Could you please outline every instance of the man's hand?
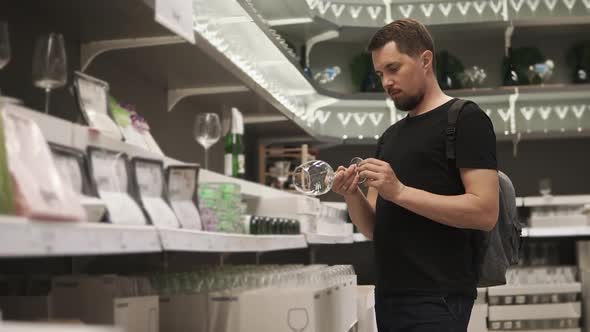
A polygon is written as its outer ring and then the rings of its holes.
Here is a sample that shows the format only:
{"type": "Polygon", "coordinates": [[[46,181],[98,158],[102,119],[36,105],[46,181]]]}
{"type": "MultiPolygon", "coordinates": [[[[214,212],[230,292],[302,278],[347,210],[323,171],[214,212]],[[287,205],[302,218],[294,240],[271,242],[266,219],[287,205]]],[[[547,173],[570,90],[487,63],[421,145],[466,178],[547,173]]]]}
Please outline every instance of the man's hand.
{"type": "Polygon", "coordinates": [[[332,191],[343,196],[347,196],[355,194],[358,190],[358,185],[359,177],[356,165],[352,165],[346,168],[340,165],[336,172],[332,188],[332,191]]]}
{"type": "Polygon", "coordinates": [[[391,167],[389,163],[373,158],[369,158],[362,161],[359,165],[359,174],[361,178],[367,178],[365,184],[367,187],[374,188],[378,191],[379,195],[388,201],[395,202],[402,191],[404,190],[405,186],[400,181],[391,167]]]}

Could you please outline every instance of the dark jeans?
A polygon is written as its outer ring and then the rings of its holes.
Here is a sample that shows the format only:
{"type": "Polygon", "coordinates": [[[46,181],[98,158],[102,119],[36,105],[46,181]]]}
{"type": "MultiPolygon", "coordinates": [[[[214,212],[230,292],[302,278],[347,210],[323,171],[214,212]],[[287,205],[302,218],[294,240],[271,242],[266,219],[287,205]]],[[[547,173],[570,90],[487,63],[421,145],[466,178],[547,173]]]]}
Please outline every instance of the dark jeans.
{"type": "Polygon", "coordinates": [[[376,294],[376,311],[378,330],[380,332],[466,332],[474,302],[473,297],[461,295],[437,296],[423,295],[412,296],[408,295],[398,296],[384,296],[376,294]]]}

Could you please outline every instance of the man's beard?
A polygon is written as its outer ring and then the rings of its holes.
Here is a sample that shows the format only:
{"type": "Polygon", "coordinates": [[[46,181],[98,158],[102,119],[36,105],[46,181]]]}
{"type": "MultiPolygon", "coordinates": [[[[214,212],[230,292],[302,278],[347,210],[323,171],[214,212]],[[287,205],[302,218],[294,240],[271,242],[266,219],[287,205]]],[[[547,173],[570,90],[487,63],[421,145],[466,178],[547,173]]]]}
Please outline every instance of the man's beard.
{"type": "Polygon", "coordinates": [[[392,98],[395,104],[395,106],[398,110],[405,111],[411,111],[415,109],[422,101],[424,97],[424,94],[420,94],[418,95],[406,97],[392,98]]]}

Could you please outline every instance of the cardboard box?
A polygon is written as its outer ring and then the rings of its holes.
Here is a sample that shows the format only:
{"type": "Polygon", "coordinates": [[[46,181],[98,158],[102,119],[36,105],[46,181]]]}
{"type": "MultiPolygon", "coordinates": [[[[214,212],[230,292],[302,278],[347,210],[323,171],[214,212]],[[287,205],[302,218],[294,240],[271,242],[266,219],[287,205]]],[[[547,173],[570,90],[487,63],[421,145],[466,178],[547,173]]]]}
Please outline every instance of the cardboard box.
{"type": "Polygon", "coordinates": [[[112,276],[66,276],[54,278],[52,286],[51,297],[52,318],[63,319],[79,319],[86,324],[112,324],[123,327],[127,332],[159,332],[159,317],[158,296],[131,297],[123,295],[133,289],[132,282],[127,278],[112,276]]]}
{"type": "Polygon", "coordinates": [[[0,309],[2,312],[2,317],[4,320],[27,321],[48,320],[51,316],[51,302],[49,296],[0,296],[0,309]]]}
{"type": "Polygon", "coordinates": [[[473,307],[468,327],[468,332],[488,332],[487,326],[488,308],[488,304],[475,304],[473,307]]]}
{"type": "Polygon", "coordinates": [[[376,316],[375,309],[375,301],[374,286],[356,286],[357,296],[357,309],[358,319],[357,332],[377,332],[376,316]]]}
{"type": "Polygon", "coordinates": [[[489,321],[495,321],[524,320],[546,320],[568,318],[581,318],[581,302],[573,302],[571,303],[529,305],[509,305],[489,306],[489,321]]]}
{"type": "Polygon", "coordinates": [[[160,296],[159,303],[160,325],[160,331],[173,332],[207,332],[208,310],[208,303],[209,297],[205,292],[198,294],[185,294],[166,296],[160,296]]]}
{"type": "Polygon", "coordinates": [[[292,195],[288,196],[280,196],[278,197],[258,199],[254,204],[255,213],[253,214],[264,216],[270,216],[285,217],[286,214],[293,214],[298,215],[302,214],[315,216],[319,216],[321,209],[321,205],[319,199],[302,195],[292,195]]]}
{"type": "Polygon", "coordinates": [[[245,332],[258,331],[262,332],[289,331],[323,332],[328,331],[347,331],[358,322],[357,305],[357,294],[356,277],[352,277],[338,284],[325,289],[311,288],[290,288],[262,289],[245,292],[239,295],[237,299],[239,310],[238,324],[239,328],[230,332],[245,332]]]}

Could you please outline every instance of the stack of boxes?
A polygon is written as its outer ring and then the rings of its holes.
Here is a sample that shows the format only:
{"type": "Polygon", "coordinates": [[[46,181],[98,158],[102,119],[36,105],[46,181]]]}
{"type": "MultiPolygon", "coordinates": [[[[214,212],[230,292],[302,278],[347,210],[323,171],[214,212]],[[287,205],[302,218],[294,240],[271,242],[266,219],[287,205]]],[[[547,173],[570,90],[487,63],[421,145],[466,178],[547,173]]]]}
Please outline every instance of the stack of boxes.
{"type": "Polygon", "coordinates": [[[345,206],[341,207],[327,202],[322,202],[321,205],[320,217],[317,221],[317,233],[320,234],[343,236],[348,236],[353,234],[353,223],[347,223],[347,211],[345,206]]]}
{"type": "Polygon", "coordinates": [[[285,218],[299,221],[301,233],[317,233],[317,221],[320,215],[321,207],[319,199],[301,195],[284,195],[286,196],[268,197],[264,197],[253,202],[252,209],[255,215],[262,216],[280,218],[285,218]]]}
{"type": "Polygon", "coordinates": [[[199,210],[204,231],[235,233],[246,233],[246,230],[240,218],[243,212],[243,206],[240,185],[232,183],[199,183],[199,210]]]}
{"type": "MultiPolygon", "coordinates": [[[[41,286],[45,291],[32,295],[0,296],[0,307],[6,320],[49,321],[70,321],[81,322],[85,324],[110,325],[116,325],[128,332],[159,332],[159,315],[158,296],[147,295],[149,289],[147,280],[140,278],[133,278],[111,275],[92,276],[88,275],[58,276],[51,280],[39,280],[41,286]],[[47,287],[49,281],[51,286],[47,287]]],[[[35,282],[29,285],[38,284],[35,282]]]]}
{"type": "Polygon", "coordinates": [[[504,286],[492,287],[488,289],[489,316],[488,321],[488,330],[493,331],[533,331],[576,332],[580,331],[581,309],[581,295],[582,287],[580,283],[576,281],[577,268],[568,266],[559,266],[557,267],[543,267],[517,268],[509,270],[507,274],[508,284],[504,286]]]}

